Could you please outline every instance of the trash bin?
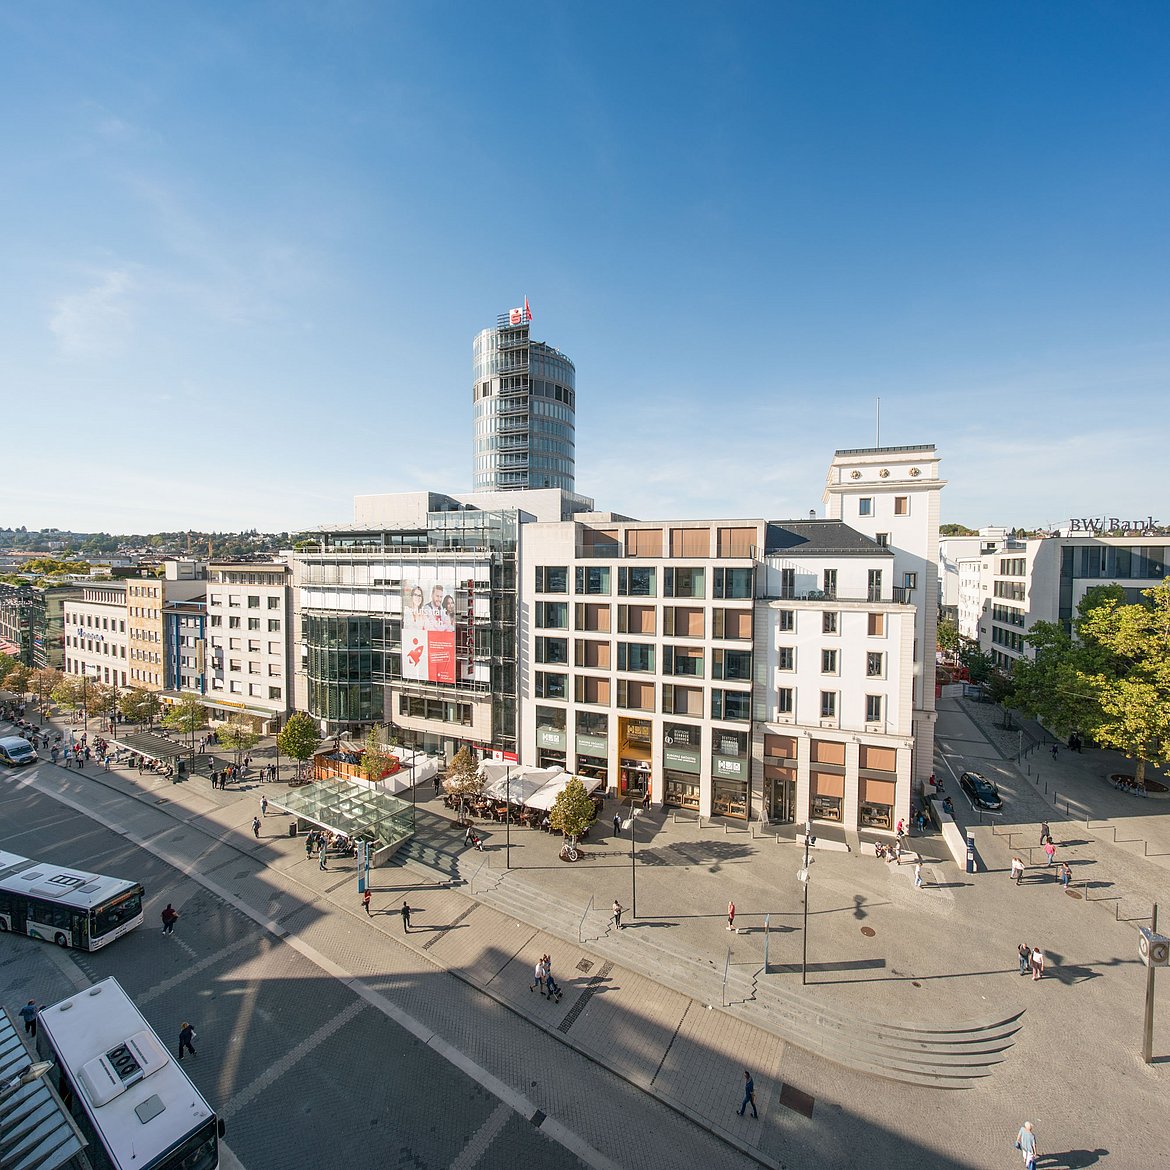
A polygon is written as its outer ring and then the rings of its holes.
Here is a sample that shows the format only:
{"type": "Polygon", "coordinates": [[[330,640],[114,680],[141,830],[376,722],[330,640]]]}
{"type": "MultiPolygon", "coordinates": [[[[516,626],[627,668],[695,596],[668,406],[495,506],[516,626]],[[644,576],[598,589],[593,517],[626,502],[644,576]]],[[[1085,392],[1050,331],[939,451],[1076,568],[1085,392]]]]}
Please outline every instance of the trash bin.
{"type": "Polygon", "coordinates": [[[289,823],[288,835],[295,838],[297,835],[297,823],[295,820],[289,823]]]}

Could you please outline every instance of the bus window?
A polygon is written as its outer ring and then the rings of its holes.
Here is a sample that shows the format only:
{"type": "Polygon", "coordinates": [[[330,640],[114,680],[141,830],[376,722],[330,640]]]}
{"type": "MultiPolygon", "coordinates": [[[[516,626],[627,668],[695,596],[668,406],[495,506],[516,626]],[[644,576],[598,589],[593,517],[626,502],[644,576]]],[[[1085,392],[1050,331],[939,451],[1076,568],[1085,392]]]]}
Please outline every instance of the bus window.
{"type": "Polygon", "coordinates": [[[91,913],[91,937],[97,939],[117,928],[125,922],[137,917],[142,912],[142,890],[134,890],[118,899],[98,907],[91,913]]]}

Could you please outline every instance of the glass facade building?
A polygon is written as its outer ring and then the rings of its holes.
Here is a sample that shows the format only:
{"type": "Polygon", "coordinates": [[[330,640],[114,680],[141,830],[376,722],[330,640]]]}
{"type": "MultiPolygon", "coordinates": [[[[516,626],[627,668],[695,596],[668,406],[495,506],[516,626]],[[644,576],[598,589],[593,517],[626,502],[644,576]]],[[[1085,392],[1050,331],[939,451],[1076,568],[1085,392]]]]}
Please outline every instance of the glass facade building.
{"type": "Polygon", "coordinates": [[[500,316],[496,328],[480,331],[473,344],[474,490],[487,491],[557,488],[573,492],[575,472],[575,367],[567,356],[550,346],[530,339],[530,324],[524,312],[518,310],[500,316]]]}

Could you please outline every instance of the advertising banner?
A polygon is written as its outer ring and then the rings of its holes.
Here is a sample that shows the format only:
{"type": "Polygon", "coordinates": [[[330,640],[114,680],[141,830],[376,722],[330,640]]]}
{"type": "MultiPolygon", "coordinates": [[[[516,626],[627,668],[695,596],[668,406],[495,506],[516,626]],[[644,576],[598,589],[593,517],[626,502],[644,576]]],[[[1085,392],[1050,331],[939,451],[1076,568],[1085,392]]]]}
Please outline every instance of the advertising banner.
{"type": "Polygon", "coordinates": [[[467,609],[466,592],[461,601],[454,570],[438,569],[432,577],[403,582],[402,673],[404,679],[454,684],[458,677],[467,677],[468,666],[467,609]],[[464,633],[459,647],[462,652],[461,661],[457,661],[457,634],[460,630],[464,633]]]}

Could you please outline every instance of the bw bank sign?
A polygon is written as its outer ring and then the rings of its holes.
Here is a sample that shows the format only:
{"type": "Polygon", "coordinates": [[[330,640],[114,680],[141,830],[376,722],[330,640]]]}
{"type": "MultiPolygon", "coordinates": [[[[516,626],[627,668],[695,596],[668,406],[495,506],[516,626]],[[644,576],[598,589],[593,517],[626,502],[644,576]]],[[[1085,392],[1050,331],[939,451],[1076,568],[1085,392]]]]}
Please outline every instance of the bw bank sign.
{"type": "Polygon", "coordinates": [[[1156,533],[1161,526],[1150,517],[1134,520],[1126,520],[1114,517],[1101,517],[1099,518],[1070,518],[1069,530],[1070,534],[1079,532],[1100,535],[1108,533],[1120,533],[1140,536],[1156,533]]]}

